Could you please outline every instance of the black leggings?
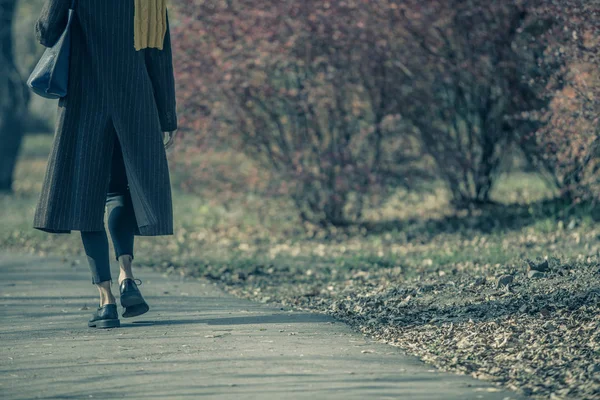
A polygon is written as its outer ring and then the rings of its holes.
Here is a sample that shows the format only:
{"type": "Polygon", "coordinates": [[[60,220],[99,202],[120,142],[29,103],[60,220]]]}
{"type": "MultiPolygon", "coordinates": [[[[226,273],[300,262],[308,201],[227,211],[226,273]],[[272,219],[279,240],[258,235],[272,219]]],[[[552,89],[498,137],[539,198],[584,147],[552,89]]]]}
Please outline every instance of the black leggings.
{"type": "MultiPolygon", "coordinates": [[[[108,226],[114,247],[116,259],[125,254],[129,254],[133,259],[134,234],[136,226],[136,222],[119,141],[115,137],[115,146],[113,150],[109,186],[106,201],[106,209],[108,213],[108,226]]],[[[93,284],[108,281],[112,281],[110,267],[108,238],[105,228],[101,231],[81,231],[81,237],[91,271],[93,284]]]]}

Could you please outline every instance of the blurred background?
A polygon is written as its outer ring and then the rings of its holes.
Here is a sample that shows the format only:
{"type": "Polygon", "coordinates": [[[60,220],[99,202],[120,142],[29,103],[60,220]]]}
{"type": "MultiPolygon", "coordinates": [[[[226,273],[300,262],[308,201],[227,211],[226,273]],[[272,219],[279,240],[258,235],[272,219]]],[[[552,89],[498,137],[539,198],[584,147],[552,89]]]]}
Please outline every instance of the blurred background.
{"type": "MultiPolygon", "coordinates": [[[[518,273],[527,260],[554,260],[560,265],[592,265],[598,254],[598,142],[600,107],[600,8],[597,0],[425,0],[318,0],[172,0],[170,12],[180,128],[169,156],[175,211],[175,236],[136,239],[136,262],[176,273],[202,275],[223,283],[241,294],[264,301],[277,299],[315,307],[352,289],[445,280],[450,276],[489,277],[518,273]]],[[[0,0],[0,208],[0,246],[9,250],[82,256],[79,235],[51,235],[32,230],[31,224],[52,140],[56,103],[30,96],[23,83],[44,49],[33,38],[33,26],[44,0],[0,0]]]]}

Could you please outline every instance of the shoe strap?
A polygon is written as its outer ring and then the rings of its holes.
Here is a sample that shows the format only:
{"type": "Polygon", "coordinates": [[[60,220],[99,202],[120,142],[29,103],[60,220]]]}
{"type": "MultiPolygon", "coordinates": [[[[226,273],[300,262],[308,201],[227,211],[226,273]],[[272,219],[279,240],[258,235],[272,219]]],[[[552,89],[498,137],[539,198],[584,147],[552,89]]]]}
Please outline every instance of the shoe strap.
{"type": "Polygon", "coordinates": [[[137,284],[135,285],[141,286],[142,284],[142,280],[137,278],[133,279],[133,281],[137,284]]]}

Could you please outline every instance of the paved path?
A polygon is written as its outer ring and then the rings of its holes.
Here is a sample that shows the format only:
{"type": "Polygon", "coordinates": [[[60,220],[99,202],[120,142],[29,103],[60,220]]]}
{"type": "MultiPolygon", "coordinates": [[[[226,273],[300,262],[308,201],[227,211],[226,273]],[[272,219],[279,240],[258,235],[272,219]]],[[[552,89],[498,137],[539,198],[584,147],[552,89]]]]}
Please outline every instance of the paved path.
{"type": "Polygon", "coordinates": [[[106,330],[87,329],[87,321],[96,303],[96,290],[91,284],[86,259],[74,266],[58,257],[44,258],[0,253],[0,399],[74,399],[87,398],[192,399],[196,398],[235,399],[517,399],[516,394],[498,391],[482,382],[463,376],[439,373],[395,347],[370,341],[340,322],[321,314],[283,310],[231,296],[205,280],[174,278],[144,269],[137,274],[145,281],[141,288],[151,308],[149,313],[133,319],[121,319],[122,328],[106,330]]]}

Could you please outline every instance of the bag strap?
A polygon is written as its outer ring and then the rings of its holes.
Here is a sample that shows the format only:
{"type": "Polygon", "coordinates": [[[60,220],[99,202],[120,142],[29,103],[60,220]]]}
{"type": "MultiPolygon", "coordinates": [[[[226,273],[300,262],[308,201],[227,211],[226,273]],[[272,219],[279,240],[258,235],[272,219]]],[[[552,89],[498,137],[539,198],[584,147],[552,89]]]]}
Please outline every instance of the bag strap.
{"type": "Polygon", "coordinates": [[[72,0],[71,5],[71,7],[70,8],[74,10],[75,8],[76,0],[72,0]]]}

